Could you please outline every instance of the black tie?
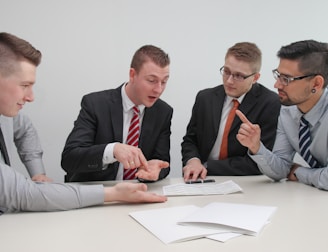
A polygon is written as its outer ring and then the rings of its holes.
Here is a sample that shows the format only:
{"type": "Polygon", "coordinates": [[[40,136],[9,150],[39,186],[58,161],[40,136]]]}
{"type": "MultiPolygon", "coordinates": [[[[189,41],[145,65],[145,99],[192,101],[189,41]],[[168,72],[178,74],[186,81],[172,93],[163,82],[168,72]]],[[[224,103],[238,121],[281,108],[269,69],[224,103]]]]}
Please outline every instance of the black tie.
{"type": "Polygon", "coordinates": [[[8,154],[5,143],[3,135],[1,128],[0,129],[0,147],[3,158],[6,164],[10,166],[10,162],[8,154]]]}

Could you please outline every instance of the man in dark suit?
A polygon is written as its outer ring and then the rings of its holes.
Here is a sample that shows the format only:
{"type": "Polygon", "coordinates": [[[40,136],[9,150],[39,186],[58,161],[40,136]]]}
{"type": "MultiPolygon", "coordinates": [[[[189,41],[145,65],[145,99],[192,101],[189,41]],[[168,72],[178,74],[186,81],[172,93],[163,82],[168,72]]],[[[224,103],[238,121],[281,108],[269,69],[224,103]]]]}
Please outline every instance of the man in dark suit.
{"type": "Polygon", "coordinates": [[[256,164],[247,154],[247,148],[241,145],[236,138],[241,122],[239,118],[234,116],[234,112],[232,110],[232,123],[226,134],[224,133],[229,114],[233,106],[233,100],[238,101],[237,105],[239,110],[246,114],[250,121],[261,125],[261,139],[267,148],[272,149],[276,132],[277,121],[280,109],[280,104],[279,97],[273,92],[269,90],[257,82],[260,76],[261,60],[261,52],[255,44],[246,42],[236,44],[228,49],[225,58],[225,64],[220,70],[223,77],[223,85],[218,86],[200,91],[197,95],[195,103],[193,107],[191,119],[187,127],[187,131],[182,143],[182,156],[184,180],[195,180],[199,178],[203,179],[208,175],[256,175],[261,174],[256,164]],[[225,148],[222,144],[226,141],[225,148]]]}
{"type": "Polygon", "coordinates": [[[173,110],[170,106],[159,98],[166,86],[169,76],[169,68],[170,60],[168,55],[159,48],[151,45],[146,45],[137,50],[132,59],[128,82],[115,89],[106,90],[85,95],[82,99],[80,113],[68,138],[62,154],[61,166],[67,173],[64,181],[89,181],[122,180],[127,169],[138,170],[132,178],[137,178],[146,181],[154,181],[165,178],[169,174],[171,122],[173,110]],[[133,117],[133,110],[135,106],[139,109],[138,118],[140,125],[138,146],[127,145],[130,122],[133,117]]]}

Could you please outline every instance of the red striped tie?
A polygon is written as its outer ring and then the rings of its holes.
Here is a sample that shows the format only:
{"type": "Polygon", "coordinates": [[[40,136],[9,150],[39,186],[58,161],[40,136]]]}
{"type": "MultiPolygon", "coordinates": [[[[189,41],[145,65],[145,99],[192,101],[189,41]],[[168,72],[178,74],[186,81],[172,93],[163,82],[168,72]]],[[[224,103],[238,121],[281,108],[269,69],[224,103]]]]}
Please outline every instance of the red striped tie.
{"type": "MultiPolygon", "coordinates": [[[[134,106],[133,109],[133,116],[130,123],[129,130],[126,143],[133,146],[138,147],[139,135],[140,128],[139,123],[139,110],[137,106],[134,106]]],[[[135,174],[137,171],[137,169],[124,169],[124,172],[123,179],[126,180],[134,179],[135,178],[135,174]]]]}

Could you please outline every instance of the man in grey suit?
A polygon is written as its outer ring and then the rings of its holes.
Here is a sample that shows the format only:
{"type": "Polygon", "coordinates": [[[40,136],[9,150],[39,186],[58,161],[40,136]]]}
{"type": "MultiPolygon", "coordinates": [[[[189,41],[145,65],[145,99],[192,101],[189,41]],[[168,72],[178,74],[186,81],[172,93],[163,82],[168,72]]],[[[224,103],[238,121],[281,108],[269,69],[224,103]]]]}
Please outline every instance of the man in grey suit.
{"type": "Polygon", "coordinates": [[[220,69],[223,79],[223,85],[218,86],[200,91],[197,95],[190,121],[187,127],[187,131],[182,143],[182,155],[184,179],[189,180],[203,179],[208,175],[256,175],[261,174],[256,164],[247,154],[247,148],[240,144],[236,138],[241,121],[232,115],[233,120],[230,128],[225,132],[228,116],[233,105],[234,99],[239,105],[239,109],[245,113],[251,121],[260,125],[262,129],[261,136],[262,141],[270,150],[273,146],[276,132],[277,121],[280,109],[280,103],[278,95],[263,86],[257,82],[260,77],[261,59],[261,52],[257,46],[253,43],[245,42],[240,42],[229,48],[226,54],[224,66],[220,69]],[[222,143],[226,141],[225,148],[222,143]]]}
{"type": "MultiPolygon", "coordinates": [[[[9,157],[3,135],[0,129],[0,150],[1,154],[0,163],[0,214],[4,212],[25,211],[49,211],[66,210],[102,204],[106,202],[120,201],[125,202],[165,202],[167,197],[147,192],[147,185],[140,183],[120,183],[112,187],[105,187],[102,185],[84,185],[53,183],[36,183],[19,173],[9,166],[9,157]]],[[[7,33],[0,33],[0,115],[5,117],[18,119],[23,121],[14,123],[16,127],[24,121],[24,118],[17,115],[26,102],[32,102],[34,98],[33,90],[33,86],[35,82],[36,69],[41,60],[41,53],[26,41],[7,33]]],[[[20,134],[15,134],[15,137],[21,137],[20,134]]],[[[27,146],[24,150],[28,150],[27,146]]]]}
{"type": "Polygon", "coordinates": [[[62,167],[67,173],[64,180],[73,182],[90,181],[123,180],[125,169],[138,169],[133,178],[146,181],[156,181],[164,178],[169,174],[171,122],[173,110],[169,105],[159,98],[165,89],[169,76],[169,68],[170,60],[168,55],[160,48],[150,45],[145,45],[136,51],[132,59],[129,74],[129,81],[114,89],[106,90],[85,95],[82,99],[80,112],[72,130],[67,139],[62,155],[62,167]],[[139,109],[140,133],[138,146],[127,145],[128,130],[135,106],[139,109]]]}

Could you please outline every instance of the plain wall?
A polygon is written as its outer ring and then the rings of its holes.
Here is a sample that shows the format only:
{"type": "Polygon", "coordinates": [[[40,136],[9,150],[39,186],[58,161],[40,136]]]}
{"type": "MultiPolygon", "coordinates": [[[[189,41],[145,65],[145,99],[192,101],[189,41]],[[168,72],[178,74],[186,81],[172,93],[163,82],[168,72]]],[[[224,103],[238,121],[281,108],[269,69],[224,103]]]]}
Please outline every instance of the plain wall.
{"type": "MultiPolygon", "coordinates": [[[[224,56],[227,49],[237,42],[248,41],[256,43],[263,52],[262,74],[259,82],[273,90],[274,81],[271,70],[277,67],[278,63],[276,53],[281,46],[298,40],[313,39],[320,41],[327,41],[327,1],[321,0],[306,1],[300,0],[278,0],[274,1],[252,0],[170,0],[163,1],[149,0],[59,0],[55,1],[33,0],[26,1],[12,0],[0,0],[0,31],[10,32],[29,41],[44,54],[42,63],[38,69],[34,103],[26,104],[23,111],[30,116],[39,133],[44,151],[44,161],[48,175],[56,181],[62,182],[64,173],[60,166],[61,153],[65,142],[79,111],[82,96],[90,92],[117,87],[128,79],[129,66],[133,53],[144,44],[152,44],[160,47],[169,54],[171,59],[170,78],[162,98],[174,108],[171,142],[171,177],[181,176],[181,142],[187,126],[196,94],[199,90],[221,84],[222,80],[218,70],[224,63],[224,56]]],[[[14,163],[21,172],[27,173],[17,158],[14,163]]]]}

